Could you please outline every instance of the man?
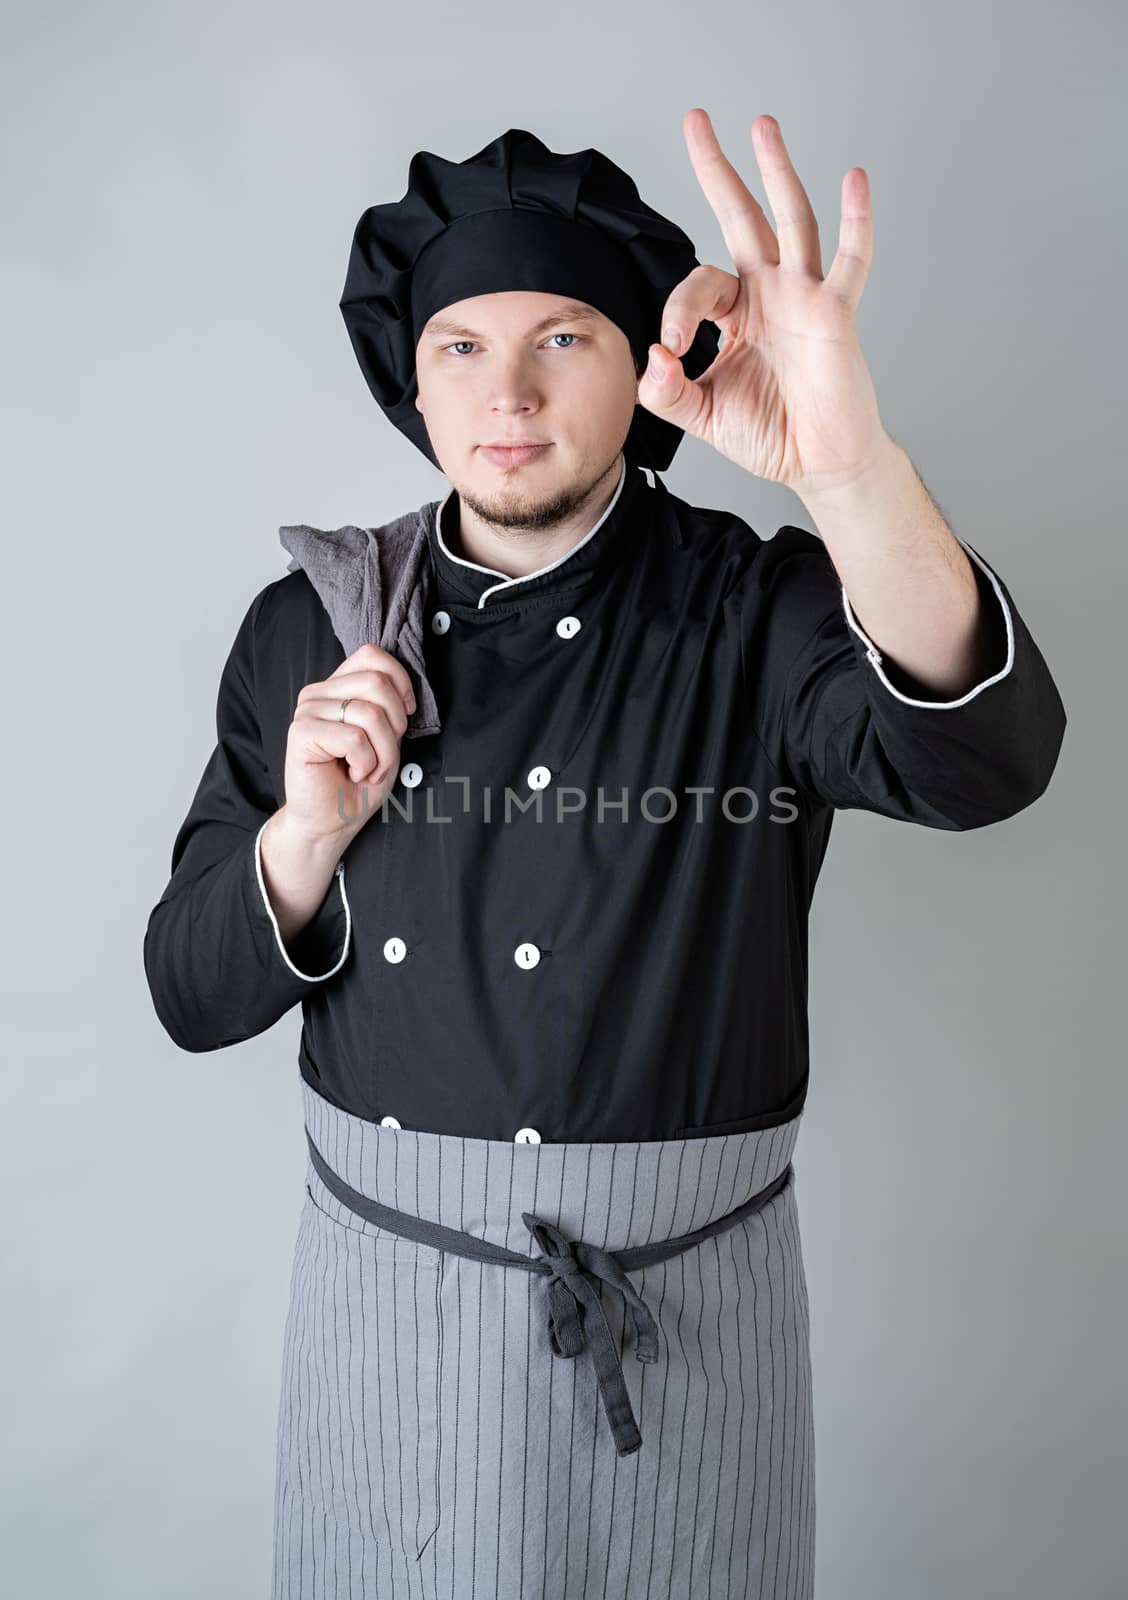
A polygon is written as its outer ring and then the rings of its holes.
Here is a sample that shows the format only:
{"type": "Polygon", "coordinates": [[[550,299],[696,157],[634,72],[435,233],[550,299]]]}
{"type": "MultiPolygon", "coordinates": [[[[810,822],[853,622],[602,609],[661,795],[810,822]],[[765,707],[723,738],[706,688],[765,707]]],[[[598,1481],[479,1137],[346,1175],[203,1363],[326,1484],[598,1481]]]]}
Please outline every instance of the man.
{"type": "Polygon", "coordinates": [[[287,1319],[279,1427],[273,1595],[811,1596],[814,1547],[814,1462],[807,1301],[791,1158],[807,1090],[806,919],[836,808],[954,830],[1005,820],[1045,791],[1066,727],[1059,693],[1006,585],[979,553],[949,530],[880,418],[853,324],[871,252],[868,188],[861,168],[846,175],[839,252],[824,279],[814,218],[773,118],[752,125],[778,239],[697,109],[684,120],[690,155],[737,271],[698,264],[688,243],[598,151],[562,157],[515,129],[462,164],[417,155],[404,201],[368,210],[357,230],[342,309],[368,385],[384,412],[451,480],[446,498],[355,542],[305,529],[296,569],[258,594],[239,629],[220,687],[217,746],[173,849],[173,874],[146,930],[145,964],[159,1018],[182,1048],[208,1051],[253,1036],[302,1003],[301,1086],[310,1160],[287,1319]],[[687,506],[659,480],[685,430],[801,497],[819,532],[787,526],[767,541],[730,513],[687,506]],[[423,552],[402,654],[365,637],[374,586],[381,628],[423,552]]]}

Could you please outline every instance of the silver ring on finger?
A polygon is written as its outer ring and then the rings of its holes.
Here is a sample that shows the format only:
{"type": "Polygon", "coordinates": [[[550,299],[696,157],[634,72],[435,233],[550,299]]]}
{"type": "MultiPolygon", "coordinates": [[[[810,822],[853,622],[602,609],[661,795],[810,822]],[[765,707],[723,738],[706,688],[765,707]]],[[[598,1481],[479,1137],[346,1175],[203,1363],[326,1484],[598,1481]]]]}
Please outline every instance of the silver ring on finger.
{"type": "Polygon", "coordinates": [[[341,703],[338,716],[338,720],[342,722],[345,720],[345,710],[349,702],[352,697],[346,697],[341,703]]]}

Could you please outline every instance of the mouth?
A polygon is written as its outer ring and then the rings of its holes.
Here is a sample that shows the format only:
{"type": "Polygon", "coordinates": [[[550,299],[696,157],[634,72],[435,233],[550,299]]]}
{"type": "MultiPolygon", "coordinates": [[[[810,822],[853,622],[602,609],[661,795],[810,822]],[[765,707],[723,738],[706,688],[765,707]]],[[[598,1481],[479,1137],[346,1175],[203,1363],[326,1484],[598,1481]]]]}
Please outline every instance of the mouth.
{"type": "Polygon", "coordinates": [[[484,445],[478,447],[486,459],[495,465],[505,468],[517,467],[537,460],[552,446],[548,444],[507,447],[484,445]]]}

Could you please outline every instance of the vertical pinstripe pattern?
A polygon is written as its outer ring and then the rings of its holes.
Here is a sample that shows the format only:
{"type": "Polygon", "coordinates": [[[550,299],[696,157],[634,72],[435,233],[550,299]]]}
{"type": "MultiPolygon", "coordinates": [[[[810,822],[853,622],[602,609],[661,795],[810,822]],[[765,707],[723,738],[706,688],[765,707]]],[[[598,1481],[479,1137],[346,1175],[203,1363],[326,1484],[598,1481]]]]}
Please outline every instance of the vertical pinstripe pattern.
{"type": "MultiPolygon", "coordinates": [[[[339,1205],[307,1161],[307,1195],[297,1237],[284,1346],[275,1507],[272,1600],[644,1600],[808,1600],[813,1593],[814,1455],[808,1305],[793,1181],[746,1220],[675,1257],[630,1274],[659,1328],[659,1362],[635,1361],[622,1295],[598,1282],[643,1439],[639,1452],[617,1457],[589,1361],[556,1358],[549,1347],[543,1277],[435,1250],[375,1226],[339,1205]]],[[[305,1119],[319,1150],[348,1183],[376,1200],[534,1256],[538,1249],[520,1217],[523,1208],[551,1218],[567,1235],[613,1249],[691,1231],[728,1211],[779,1175],[791,1159],[802,1115],[774,1129],[702,1138],[632,1143],[517,1144],[379,1127],[333,1107],[302,1079],[305,1119]]]]}

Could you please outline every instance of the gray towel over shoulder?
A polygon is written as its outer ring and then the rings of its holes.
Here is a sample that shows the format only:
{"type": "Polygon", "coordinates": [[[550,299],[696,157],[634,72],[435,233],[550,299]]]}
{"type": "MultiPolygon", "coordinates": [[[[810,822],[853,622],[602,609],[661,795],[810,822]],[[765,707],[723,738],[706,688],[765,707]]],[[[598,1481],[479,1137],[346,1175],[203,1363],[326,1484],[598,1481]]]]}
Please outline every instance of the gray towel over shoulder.
{"type": "Polygon", "coordinates": [[[280,542],[292,555],[287,571],[303,570],[316,590],[347,657],[370,641],[393,655],[409,670],[418,707],[409,717],[405,738],[435,734],[442,730],[435,695],[427,679],[424,646],[424,619],[432,579],[427,530],[439,502],[430,502],[380,527],[367,529],[348,524],[331,531],[302,524],[279,527],[280,542]]]}

